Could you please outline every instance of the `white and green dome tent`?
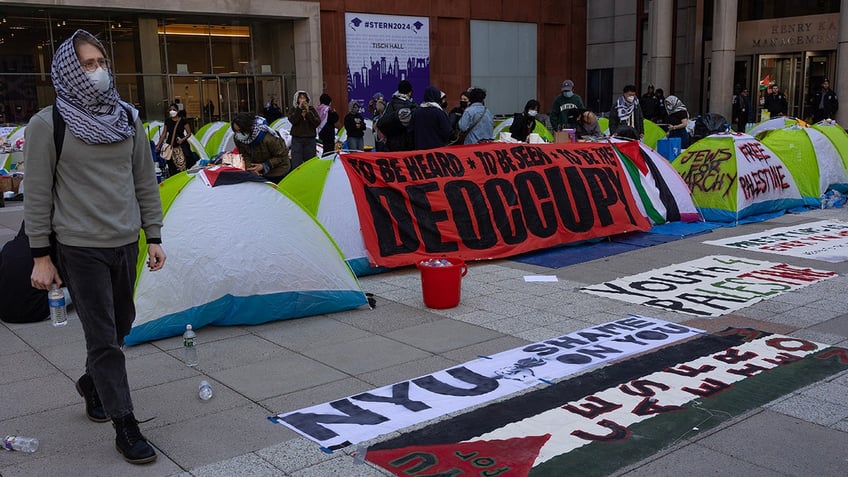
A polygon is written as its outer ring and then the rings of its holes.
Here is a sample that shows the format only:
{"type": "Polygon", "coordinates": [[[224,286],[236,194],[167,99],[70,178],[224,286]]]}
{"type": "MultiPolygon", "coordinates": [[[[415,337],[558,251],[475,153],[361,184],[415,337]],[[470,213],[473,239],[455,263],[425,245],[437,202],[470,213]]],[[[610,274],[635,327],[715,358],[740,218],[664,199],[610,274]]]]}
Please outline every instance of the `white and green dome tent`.
{"type": "MultiPolygon", "coordinates": [[[[542,139],[549,143],[554,142],[554,136],[540,121],[536,121],[534,128],[533,133],[539,134],[542,139]]],[[[509,127],[512,125],[514,117],[510,117],[496,124],[493,130],[493,137],[495,140],[499,139],[501,132],[509,132],[509,127]]]]}
{"type": "Polygon", "coordinates": [[[195,134],[205,149],[208,158],[214,157],[222,153],[231,152],[235,147],[233,133],[229,122],[216,122],[208,123],[200,128],[195,134]]]}
{"type": "MultiPolygon", "coordinates": [[[[642,140],[644,143],[653,149],[657,148],[658,141],[666,137],[666,131],[652,121],[643,118],[644,136],[642,140]]],[[[599,117],[598,120],[599,128],[604,136],[610,136],[611,134],[609,130],[609,119],[604,117],[599,117]]]]}
{"type": "Polygon", "coordinates": [[[820,132],[826,136],[837,150],[842,160],[843,164],[848,171],[848,133],[839,125],[833,121],[823,121],[812,125],[812,128],[820,132]]]}
{"type": "Polygon", "coordinates": [[[705,221],[738,223],[744,219],[755,220],[762,215],[777,215],[804,205],[798,186],[788,167],[775,152],[747,134],[733,132],[710,135],[696,142],[679,155],[671,164],[688,185],[694,203],[705,221]]]}
{"type": "Polygon", "coordinates": [[[848,191],[848,173],[838,151],[831,141],[821,132],[812,128],[794,126],[790,128],[771,130],[762,137],[761,142],[777,154],[789,170],[796,181],[800,193],[806,205],[811,206],[818,206],[822,195],[830,188],[844,192],[848,191]]]}
{"type": "Polygon", "coordinates": [[[299,202],[308,211],[315,216],[318,221],[328,232],[339,246],[348,264],[358,277],[384,271],[386,268],[372,267],[369,262],[351,185],[339,154],[334,155],[307,161],[286,176],[277,187],[299,202]]]}
{"type": "Polygon", "coordinates": [[[772,118],[761,122],[754,125],[745,132],[747,134],[758,139],[767,132],[775,130],[782,129],[794,126],[806,126],[806,123],[793,117],[780,116],[780,117],[772,118]]]}
{"type": "Polygon", "coordinates": [[[152,273],[145,267],[147,243],[141,239],[135,299],[137,315],[131,331],[125,341],[129,345],[183,334],[187,323],[198,329],[207,325],[253,325],[273,321],[329,313],[355,308],[367,303],[359,284],[330,236],[302,206],[268,182],[239,182],[218,186],[229,177],[241,177],[248,173],[230,168],[211,168],[192,175],[181,173],[164,181],[161,186],[164,215],[162,238],[168,259],[163,269],[152,273]],[[218,183],[211,179],[218,170],[218,183]]]}
{"type": "MultiPolygon", "coordinates": [[[[15,142],[20,139],[23,139],[26,126],[22,126],[12,127],[5,137],[5,141],[12,145],[14,147],[15,142]]],[[[4,169],[11,172],[13,158],[14,160],[21,160],[20,156],[16,158],[12,153],[4,153],[0,155],[0,169],[4,169]]]]}

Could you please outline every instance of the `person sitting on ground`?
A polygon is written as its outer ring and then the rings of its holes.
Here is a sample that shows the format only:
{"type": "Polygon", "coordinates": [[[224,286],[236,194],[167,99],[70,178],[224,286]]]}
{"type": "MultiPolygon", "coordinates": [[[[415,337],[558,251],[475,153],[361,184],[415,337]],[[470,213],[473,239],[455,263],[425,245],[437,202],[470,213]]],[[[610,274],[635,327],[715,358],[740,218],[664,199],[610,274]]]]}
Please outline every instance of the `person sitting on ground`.
{"type": "Polygon", "coordinates": [[[536,127],[537,123],[536,118],[540,105],[537,100],[531,98],[525,105],[523,113],[515,113],[512,124],[510,126],[509,131],[513,139],[523,142],[527,142],[529,136],[536,127]]]}
{"type": "Polygon", "coordinates": [[[277,183],[290,171],[291,167],[289,156],[289,152],[284,140],[272,129],[268,126],[266,120],[260,116],[254,116],[248,113],[239,113],[234,119],[231,125],[234,136],[234,142],[245,163],[245,170],[261,176],[270,182],[277,183]]]}
{"type": "Polygon", "coordinates": [[[414,142],[417,150],[431,149],[446,146],[449,142],[452,132],[447,114],[442,108],[441,103],[442,95],[440,90],[432,85],[425,89],[424,96],[424,101],[418,108],[414,110],[411,125],[414,137],[414,142]]]}

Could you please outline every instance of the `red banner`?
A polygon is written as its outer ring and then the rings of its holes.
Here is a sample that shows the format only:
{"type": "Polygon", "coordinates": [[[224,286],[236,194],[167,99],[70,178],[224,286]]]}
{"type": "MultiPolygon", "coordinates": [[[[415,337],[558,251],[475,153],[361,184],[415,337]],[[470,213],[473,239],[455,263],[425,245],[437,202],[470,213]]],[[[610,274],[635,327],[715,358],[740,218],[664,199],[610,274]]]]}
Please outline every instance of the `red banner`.
{"type": "MultiPolygon", "coordinates": [[[[371,261],[377,265],[391,267],[410,265],[427,258],[447,256],[466,260],[500,258],[563,244],[638,230],[649,231],[650,223],[641,215],[616,151],[609,143],[530,144],[490,143],[486,144],[394,153],[379,152],[343,154],[341,158],[351,183],[365,242],[371,261]]],[[[631,157],[639,157],[638,145],[634,142],[615,145],[631,157]]]]}

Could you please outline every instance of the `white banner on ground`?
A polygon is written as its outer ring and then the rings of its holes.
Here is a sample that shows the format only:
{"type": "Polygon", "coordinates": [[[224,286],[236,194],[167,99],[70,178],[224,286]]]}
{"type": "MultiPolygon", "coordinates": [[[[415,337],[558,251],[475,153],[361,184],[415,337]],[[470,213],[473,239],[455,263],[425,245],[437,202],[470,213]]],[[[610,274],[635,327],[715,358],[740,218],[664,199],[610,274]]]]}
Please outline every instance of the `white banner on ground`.
{"type": "Polygon", "coordinates": [[[706,244],[792,256],[802,258],[806,258],[835,263],[848,260],[848,223],[836,221],[821,221],[811,223],[767,230],[764,232],[703,242],[706,244]]]}
{"type": "Polygon", "coordinates": [[[777,263],[725,256],[709,256],[695,260],[596,285],[580,288],[585,292],[620,300],[703,317],[715,317],[743,308],[770,297],[836,276],[835,272],[793,266],[783,263],[777,263]]]}
{"type": "Polygon", "coordinates": [[[372,439],[381,435],[507,396],[543,383],[548,383],[583,371],[608,361],[617,360],[663,346],[695,335],[704,331],[648,317],[633,315],[625,318],[522,347],[467,362],[459,366],[385,387],[369,392],[275,416],[271,419],[326,447],[344,446],[372,439]]]}

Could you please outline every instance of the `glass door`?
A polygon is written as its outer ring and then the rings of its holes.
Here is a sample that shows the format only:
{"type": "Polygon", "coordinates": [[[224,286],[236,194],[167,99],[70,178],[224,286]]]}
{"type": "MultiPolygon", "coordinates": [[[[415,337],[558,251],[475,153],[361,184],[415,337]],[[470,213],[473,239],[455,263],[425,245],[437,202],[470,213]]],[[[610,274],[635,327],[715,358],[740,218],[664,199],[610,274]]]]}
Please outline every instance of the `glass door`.
{"type": "Polygon", "coordinates": [[[823,79],[828,78],[832,79],[835,62],[835,52],[807,52],[806,58],[803,93],[804,94],[802,103],[803,109],[800,117],[806,118],[811,120],[814,108],[811,103],[812,98],[815,93],[820,90],[823,79]]]}
{"type": "MultiPolygon", "coordinates": [[[[792,54],[788,55],[760,55],[759,60],[759,81],[763,81],[768,77],[770,83],[776,84],[788,100],[788,116],[799,117],[802,113],[801,108],[803,104],[803,82],[802,71],[803,63],[801,54],[792,54]]],[[[761,89],[759,93],[761,110],[767,90],[761,89]]]]}

